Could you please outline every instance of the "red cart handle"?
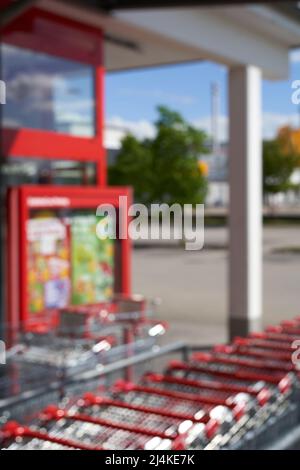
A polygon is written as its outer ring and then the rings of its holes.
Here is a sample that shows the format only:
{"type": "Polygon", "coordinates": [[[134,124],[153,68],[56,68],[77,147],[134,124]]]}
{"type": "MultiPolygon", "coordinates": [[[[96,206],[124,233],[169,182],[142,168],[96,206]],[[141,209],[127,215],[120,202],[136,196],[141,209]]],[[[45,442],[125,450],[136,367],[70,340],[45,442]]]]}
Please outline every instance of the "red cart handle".
{"type": "Polygon", "coordinates": [[[186,413],[179,413],[164,409],[161,409],[149,406],[141,405],[136,405],[119,400],[113,399],[106,397],[95,395],[91,393],[86,393],[83,397],[84,402],[84,406],[98,405],[99,406],[112,406],[120,408],[152,414],[168,418],[181,420],[184,421],[188,420],[197,423],[208,423],[209,419],[209,415],[196,416],[192,414],[186,413]]]}
{"type": "Polygon", "coordinates": [[[281,332],[276,332],[270,331],[262,332],[258,337],[258,333],[251,333],[250,337],[257,338],[264,338],[273,344],[277,341],[281,343],[281,344],[285,344],[287,348],[294,340],[298,340],[300,339],[300,335],[291,335],[283,333],[280,329],[281,332]]]}
{"type": "Polygon", "coordinates": [[[291,328],[295,327],[295,328],[299,327],[299,321],[296,320],[298,319],[293,319],[295,320],[283,320],[280,324],[281,326],[286,327],[293,327],[291,328]]]}
{"type": "Polygon", "coordinates": [[[233,402],[232,397],[230,397],[224,400],[216,399],[209,397],[202,397],[197,394],[190,393],[184,392],[173,391],[159,388],[146,386],[132,383],[133,382],[123,382],[118,381],[115,390],[120,392],[124,386],[123,391],[135,391],[145,393],[152,394],[175,399],[189,401],[201,405],[221,405],[231,409],[234,417],[237,421],[245,414],[246,408],[246,403],[241,403],[237,404],[233,402]]]}
{"type": "MultiPolygon", "coordinates": [[[[226,349],[222,350],[222,344],[215,349],[215,355],[212,354],[211,361],[223,364],[243,366],[258,369],[268,370],[272,370],[275,372],[289,372],[294,371],[295,367],[292,363],[290,364],[285,364],[277,365],[276,363],[272,363],[259,360],[258,359],[238,358],[226,356],[226,349]],[[221,357],[218,355],[221,354],[221,357]]],[[[234,350],[231,351],[234,352],[234,350]]]]}
{"type": "Polygon", "coordinates": [[[280,326],[282,332],[287,334],[289,335],[293,335],[298,337],[299,339],[300,335],[300,326],[299,324],[295,325],[286,325],[284,324],[280,326]]]}
{"type": "Polygon", "coordinates": [[[218,377],[222,377],[234,380],[245,380],[254,382],[258,382],[262,381],[279,387],[280,382],[286,379],[284,382],[284,386],[279,390],[284,393],[290,390],[291,386],[291,382],[290,377],[285,374],[278,377],[271,375],[258,373],[236,368],[233,372],[229,371],[214,370],[206,366],[188,364],[180,361],[175,360],[170,362],[169,367],[170,370],[174,369],[186,371],[197,372],[208,374],[218,377]]]}
{"type": "Polygon", "coordinates": [[[162,439],[168,439],[172,441],[177,446],[178,442],[177,440],[179,437],[182,443],[185,436],[176,431],[171,434],[168,432],[162,432],[149,429],[139,425],[133,425],[125,423],[121,423],[99,417],[95,417],[85,414],[74,413],[70,413],[66,410],[57,407],[53,405],[49,405],[42,413],[42,418],[49,420],[54,420],[67,419],[71,420],[84,422],[107,427],[120,430],[126,431],[150,437],[158,437],[162,439]]]}
{"type": "Polygon", "coordinates": [[[271,398],[271,394],[269,390],[265,387],[258,391],[253,389],[251,386],[241,386],[232,384],[228,384],[218,381],[198,380],[194,380],[182,378],[174,377],[171,375],[147,374],[144,376],[146,381],[159,382],[178,384],[181,385],[194,387],[200,389],[204,389],[223,392],[232,393],[244,393],[255,397],[260,405],[260,406],[264,406],[271,398]]]}
{"type": "Polygon", "coordinates": [[[69,439],[63,438],[59,438],[55,437],[50,434],[36,430],[26,426],[23,426],[18,423],[14,421],[9,421],[11,422],[6,423],[2,429],[2,436],[6,439],[11,439],[19,437],[23,437],[34,438],[68,447],[83,450],[103,450],[102,447],[85,444],[69,439]]]}
{"type": "Polygon", "coordinates": [[[286,352],[290,352],[292,349],[290,340],[288,345],[286,342],[276,341],[272,341],[266,336],[264,337],[257,338],[253,337],[243,338],[238,337],[234,338],[234,344],[238,346],[252,346],[261,348],[265,349],[278,350],[286,352]]]}
{"type": "Polygon", "coordinates": [[[131,410],[140,411],[151,414],[154,414],[159,416],[172,418],[177,419],[184,421],[191,421],[195,423],[201,423],[205,424],[205,430],[206,436],[210,439],[216,434],[220,427],[220,423],[215,419],[211,418],[208,413],[198,413],[194,414],[190,413],[174,412],[169,410],[156,408],[148,406],[142,405],[136,405],[118,400],[107,398],[108,397],[96,396],[91,393],[86,393],[83,398],[87,406],[94,405],[103,406],[114,406],[123,408],[131,410]]]}
{"type": "MultiPolygon", "coordinates": [[[[246,344],[247,343],[241,344],[238,340],[237,344],[236,341],[232,346],[232,353],[237,353],[249,356],[256,358],[262,358],[276,360],[284,362],[291,361],[291,351],[284,350],[284,351],[281,350],[279,351],[274,348],[267,347],[265,350],[261,345],[254,345],[250,343],[246,344]]],[[[268,345],[269,347],[269,342],[268,345]]]]}

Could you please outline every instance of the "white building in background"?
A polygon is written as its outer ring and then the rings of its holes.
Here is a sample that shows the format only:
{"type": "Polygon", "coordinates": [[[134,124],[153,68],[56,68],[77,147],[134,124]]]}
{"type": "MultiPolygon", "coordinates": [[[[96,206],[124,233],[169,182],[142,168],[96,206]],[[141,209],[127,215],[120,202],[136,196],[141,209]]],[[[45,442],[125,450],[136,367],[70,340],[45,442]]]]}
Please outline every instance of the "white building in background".
{"type": "MultiPolygon", "coordinates": [[[[289,210],[294,208],[299,210],[300,198],[300,189],[298,190],[291,190],[284,193],[279,193],[268,196],[268,203],[272,208],[276,210],[276,208],[281,209],[289,210]]],[[[290,179],[291,184],[296,185],[300,188],[300,169],[296,169],[293,173],[290,179]]]]}
{"type": "Polygon", "coordinates": [[[206,162],[208,169],[208,179],[209,183],[208,192],[206,200],[206,206],[215,207],[227,207],[229,204],[229,194],[228,171],[228,144],[219,144],[219,150],[218,155],[212,154],[206,155],[201,157],[201,161],[206,162]]]}

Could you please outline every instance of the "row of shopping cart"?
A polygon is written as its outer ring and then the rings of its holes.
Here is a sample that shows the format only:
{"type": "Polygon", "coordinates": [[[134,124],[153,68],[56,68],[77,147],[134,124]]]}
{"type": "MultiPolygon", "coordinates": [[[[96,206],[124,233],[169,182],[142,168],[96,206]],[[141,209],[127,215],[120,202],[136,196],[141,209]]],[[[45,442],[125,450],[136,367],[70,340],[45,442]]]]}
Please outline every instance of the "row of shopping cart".
{"type": "Polygon", "coordinates": [[[299,424],[300,417],[299,373],[296,353],[300,338],[300,317],[273,327],[268,327],[264,332],[251,334],[246,338],[236,338],[230,345],[218,345],[206,351],[195,352],[185,361],[171,361],[161,373],[147,372],[136,382],[120,379],[110,387],[83,394],[80,398],[44,408],[35,420],[26,425],[10,421],[3,426],[1,431],[2,447],[10,449],[88,449],[96,450],[143,449],[153,450],[212,449],[238,449],[261,448],[299,424]]]}
{"type": "Polygon", "coordinates": [[[91,371],[95,372],[92,382],[94,386],[101,384],[99,376],[104,366],[141,353],[157,345],[160,337],[165,333],[167,325],[155,318],[152,305],[148,303],[140,296],[127,297],[121,296],[115,298],[109,303],[80,307],[74,307],[36,317],[20,327],[18,333],[13,335],[15,340],[7,354],[7,364],[1,367],[0,376],[0,422],[10,417],[19,419],[34,410],[36,401],[43,404],[49,398],[57,396],[57,399],[78,390],[81,376],[91,371]]]}

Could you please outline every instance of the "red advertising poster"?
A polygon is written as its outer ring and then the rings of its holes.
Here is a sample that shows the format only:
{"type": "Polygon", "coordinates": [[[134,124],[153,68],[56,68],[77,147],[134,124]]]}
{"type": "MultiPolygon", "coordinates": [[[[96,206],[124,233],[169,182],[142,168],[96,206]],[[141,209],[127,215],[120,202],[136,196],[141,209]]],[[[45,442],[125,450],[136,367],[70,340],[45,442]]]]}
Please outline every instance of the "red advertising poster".
{"type": "Polygon", "coordinates": [[[109,223],[106,217],[100,218],[90,213],[91,214],[73,216],[71,220],[71,247],[72,270],[71,274],[72,280],[72,296],[71,303],[74,305],[81,305],[101,302],[110,300],[114,291],[114,255],[115,253],[114,240],[104,236],[100,241],[96,233],[97,223],[109,223]]]}
{"type": "MultiPolygon", "coordinates": [[[[120,210],[120,196],[131,204],[131,189],[121,187],[87,188],[67,187],[43,186],[23,186],[18,188],[12,188],[9,194],[9,209],[8,213],[9,239],[7,274],[10,279],[8,293],[8,322],[16,326],[20,321],[25,323],[31,319],[37,322],[43,322],[43,315],[68,306],[93,304],[109,301],[114,294],[130,294],[130,240],[126,237],[102,237],[99,224],[104,227],[103,234],[113,230],[113,221],[106,216],[96,216],[97,209],[101,204],[114,206],[119,224],[118,214],[120,210]]],[[[128,212],[122,219],[123,228],[128,226],[128,212]]]]}
{"type": "Polygon", "coordinates": [[[70,301],[70,247],[69,242],[67,220],[61,219],[49,214],[49,216],[43,215],[37,216],[28,220],[27,224],[28,258],[28,285],[29,311],[32,313],[40,312],[47,309],[60,308],[66,307],[70,301]]]}

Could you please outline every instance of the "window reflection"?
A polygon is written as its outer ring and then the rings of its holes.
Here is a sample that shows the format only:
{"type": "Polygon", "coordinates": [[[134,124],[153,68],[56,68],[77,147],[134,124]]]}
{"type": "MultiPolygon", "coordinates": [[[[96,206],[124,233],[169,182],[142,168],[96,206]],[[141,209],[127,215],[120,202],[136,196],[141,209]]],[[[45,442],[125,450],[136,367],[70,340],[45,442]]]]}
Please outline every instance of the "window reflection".
{"type": "Polygon", "coordinates": [[[8,160],[0,165],[0,175],[3,179],[4,186],[11,186],[23,184],[43,184],[66,185],[92,185],[96,184],[96,164],[93,162],[80,162],[68,160],[46,160],[22,158],[14,158],[8,160]]]}
{"type": "Polygon", "coordinates": [[[2,73],[3,79],[6,83],[7,95],[7,103],[3,110],[3,126],[17,128],[22,127],[47,130],[73,135],[90,137],[94,135],[94,79],[92,67],[75,62],[19,48],[9,45],[2,45],[2,73]]]}

